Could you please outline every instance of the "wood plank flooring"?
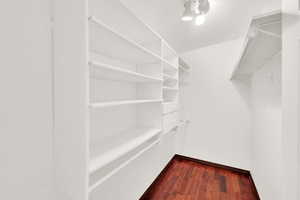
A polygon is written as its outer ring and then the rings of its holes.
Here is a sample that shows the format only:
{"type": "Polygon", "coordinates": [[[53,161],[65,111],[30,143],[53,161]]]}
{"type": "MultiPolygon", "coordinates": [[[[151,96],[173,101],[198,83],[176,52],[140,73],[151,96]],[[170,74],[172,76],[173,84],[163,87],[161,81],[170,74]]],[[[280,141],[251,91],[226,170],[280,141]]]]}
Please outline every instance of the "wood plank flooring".
{"type": "Polygon", "coordinates": [[[168,165],[140,199],[141,200],[259,200],[255,187],[249,174],[239,172],[211,165],[204,164],[179,156],[175,156],[168,165]]]}

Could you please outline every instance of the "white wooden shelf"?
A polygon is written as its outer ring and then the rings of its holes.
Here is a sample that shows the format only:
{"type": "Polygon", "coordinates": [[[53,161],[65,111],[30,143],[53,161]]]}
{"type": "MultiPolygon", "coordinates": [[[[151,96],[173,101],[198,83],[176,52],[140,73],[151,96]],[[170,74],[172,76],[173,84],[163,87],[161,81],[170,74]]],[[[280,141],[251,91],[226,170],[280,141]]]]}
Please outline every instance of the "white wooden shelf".
{"type": "Polygon", "coordinates": [[[163,116],[168,115],[174,113],[178,113],[180,111],[178,110],[172,110],[174,111],[170,111],[162,114],[165,115],[163,116]]]}
{"type": "Polygon", "coordinates": [[[174,104],[179,103],[177,101],[173,100],[165,100],[163,103],[164,105],[167,104],[165,105],[170,104],[174,104]]]}
{"type": "Polygon", "coordinates": [[[166,135],[171,132],[174,131],[174,133],[177,133],[176,129],[178,128],[180,124],[178,123],[175,124],[169,127],[163,131],[163,135],[166,135]]]}
{"type": "Polygon", "coordinates": [[[100,108],[109,107],[118,106],[129,105],[138,104],[155,103],[160,103],[164,100],[160,99],[155,99],[151,100],[130,100],[114,101],[105,102],[95,103],[90,103],[89,107],[90,106],[92,108],[100,108]]]}
{"type": "Polygon", "coordinates": [[[279,11],[269,13],[253,18],[245,41],[242,49],[240,58],[232,74],[231,79],[235,79],[246,80],[248,79],[267,62],[277,55],[281,52],[281,12],[279,11]]]}
{"type": "Polygon", "coordinates": [[[123,168],[125,167],[133,161],[142,155],[147,151],[154,147],[156,145],[160,142],[160,139],[158,139],[152,143],[148,146],[133,156],[129,159],[127,160],[116,168],[111,171],[111,172],[107,174],[89,187],[89,193],[93,192],[95,189],[108,179],[119,171],[123,168]]]}
{"type": "Polygon", "coordinates": [[[177,88],[169,87],[163,87],[164,92],[165,91],[169,91],[176,92],[180,89],[177,88]]]}
{"type": "Polygon", "coordinates": [[[112,170],[103,177],[102,177],[90,186],[90,191],[94,190],[97,187],[107,179],[124,167],[143,153],[158,143],[159,139],[159,135],[162,131],[161,129],[151,128],[136,128],[138,129],[129,130],[116,135],[105,140],[100,143],[102,144],[97,144],[91,149],[92,155],[89,168],[89,173],[92,174],[99,170],[110,163],[120,158],[125,155],[154,138],[156,138],[152,143],[144,148],[124,162],[112,170]]]}
{"type": "Polygon", "coordinates": [[[163,46],[166,54],[165,57],[169,57],[170,56],[174,57],[178,57],[177,54],[177,53],[169,44],[169,43],[164,40],[163,41],[163,46]]]}
{"type": "Polygon", "coordinates": [[[188,69],[184,67],[181,65],[179,65],[179,70],[186,73],[190,73],[190,69],[188,69]]]}
{"type": "Polygon", "coordinates": [[[89,64],[93,69],[93,73],[92,75],[96,78],[101,78],[105,79],[121,81],[138,82],[162,82],[163,80],[158,78],[146,75],[117,67],[102,63],[96,62],[90,62],[89,64]]]}
{"type": "Polygon", "coordinates": [[[131,7],[125,3],[119,0],[111,0],[107,1],[103,0],[92,1],[90,5],[90,15],[95,16],[99,19],[106,23],[104,24],[109,24],[114,29],[126,36],[127,38],[131,38],[139,44],[153,50],[155,52],[160,55],[162,39],[160,35],[136,15],[133,13],[131,7]],[[155,45],[155,49],[151,48],[155,45]],[[102,1],[102,4],[98,3],[102,1]],[[97,7],[101,6],[101,8],[97,7]]]}
{"type": "Polygon", "coordinates": [[[162,75],[164,76],[164,80],[167,81],[174,81],[174,82],[179,80],[175,77],[171,76],[167,74],[162,75]]]}
{"type": "Polygon", "coordinates": [[[91,25],[91,42],[90,40],[91,51],[108,56],[114,58],[127,61],[133,63],[157,63],[161,62],[161,57],[145,47],[132,40],[127,38],[120,33],[112,29],[112,28],[93,16],[88,18],[91,24],[96,26],[95,30],[91,25]]]}
{"type": "Polygon", "coordinates": [[[163,59],[162,58],[164,68],[164,72],[167,73],[173,73],[178,71],[178,68],[167,60],[163,59]]]}
{"type": "Polygon", "coordinates": [[[109,138],[108,140],[104,140],[100,145],[99,142],[95,148],[96,149],[93,156],[92,154],[92,159],[90,163],[89,171],[92,173],[111,162],[137,147],[160,133],[163,130],[152,128],[139,128],[137,129],[129,130],[121,133],[109,138]],[[101,155],[97,156],[100,151],[101,155]]]}

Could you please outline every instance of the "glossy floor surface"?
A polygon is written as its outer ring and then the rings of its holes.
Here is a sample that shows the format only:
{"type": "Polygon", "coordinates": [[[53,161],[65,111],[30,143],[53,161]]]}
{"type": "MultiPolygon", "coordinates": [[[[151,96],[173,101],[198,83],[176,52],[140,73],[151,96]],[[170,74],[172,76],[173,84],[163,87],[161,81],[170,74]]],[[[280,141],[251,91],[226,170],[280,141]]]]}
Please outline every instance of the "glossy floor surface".
{"type": "Polygon", "coordinates": [[[173,159],[166,168],[155,181],[141,198],[140,200],[260,200],[256,193],[255,187],[250,178],[250,176],[244,173],[240,173],[218,167],[211,166],[203,164],[191,160],[175,157],[173,159]]]}

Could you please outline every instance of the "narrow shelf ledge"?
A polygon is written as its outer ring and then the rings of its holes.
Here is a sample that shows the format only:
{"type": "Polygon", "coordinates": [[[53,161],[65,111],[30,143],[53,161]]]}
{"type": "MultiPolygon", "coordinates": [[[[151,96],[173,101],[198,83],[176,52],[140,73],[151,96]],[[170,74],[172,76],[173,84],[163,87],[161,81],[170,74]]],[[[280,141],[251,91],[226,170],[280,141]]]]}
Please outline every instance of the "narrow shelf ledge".
{"type": "Polygon", "coordinates": [[[174,82],[179,80],[177,78],[167,74],[162,75],[164,76],[164,80],[167,81],[174,81],[174,82]]]}
{"type": "Polygon", "coordinates": [[[128,70],[102,63],[96,62],[91,61],[89,64],[94,70],[92,74],[93,75],[97,78],[99,77],[105,79],[121,81],[138,82],[162,82],[163,80],[161,79],[146,75],[132,71],[128,70]]]}
{"type": "Polygon", "coordinates": [[[179,70],[181,70],[181,71],[186,73],[190,73],[190,69],[187,69],[181,65],[179,65],[179,70]]]}
{"type": "MultiPolygon", "coordinates": [[[[99,51],[98,48],[104,48],[106,53],[110,56],[114,56],[118,58],[133,62],[134,61],[142,63],[144,62],[149,63],[157,62],[161,61],[161,57],[145,47],[130,39],[118,32],[114,30],[108,25],[107,25],[95,17],[90,15],[89,21],[97,26],[99,31],[103,29],[99,36],[96,32],[94,37],[90,37],[92,38],[96,37],[98,39],[91,42],[91,46],[93,50],[98,53],[102,53],[102,51],[99,51]]],[[[93,33],[93,31],[90,32],[93,33]]]]}
{"type": "Polygon", "coordinates": [[[176,129],[178,128],[180,124],[178,123],[175,124],[169,127],[163,131],[163,136],[168,134],[169,133],[173,131],[175,131],[175,133],[177,133],[176,129]]]}
{"type": "Polygon", "coordinates": [[[178,102],[174,100],[165,100],[163,103],[163,105],[169,105],[174,104],[178,104],[178,102]]]}
{"type": "Polygon", "coordinates": [[[178,71],[178,68],[167,60],[162,58],[162,60],[164,68],[164,72],[168,72],[173,73],[178,71]]]}
{"type": "Polygon", "coordinates": [[[163,116],[175,113],[179,113],[179,110],[175,109],[177,110],[173,110],[168,112],[163,113],[163,116]]]}
{"type": "Polygon", "coordinates": [[[180,89],[177,88],[169,87],[164,86],[166,87],[163,87],[163,90],[166,91],[171,91],[176,92],[180,89]]]}
{"type": "Polygon", "coordinates": [[[109,107],[118,106],[129,105],[138,104],[155,103],[160,103],[164,100],[160,99],[154,99],[152,100],[131,100],[115,101],[104,102],[96,103],[90,103],[89,107],[92,108],[100,108],[109,107]]]}

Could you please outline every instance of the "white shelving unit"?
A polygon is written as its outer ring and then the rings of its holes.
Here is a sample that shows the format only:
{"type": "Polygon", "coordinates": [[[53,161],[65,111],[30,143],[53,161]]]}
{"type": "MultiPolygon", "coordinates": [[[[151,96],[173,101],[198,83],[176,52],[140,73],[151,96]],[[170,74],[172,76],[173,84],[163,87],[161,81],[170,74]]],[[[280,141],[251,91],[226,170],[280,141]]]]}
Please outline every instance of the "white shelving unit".
{"type": "Polygon", "coordinates": [[[56,180],[59,192],[58,200],[70,199],[75,200],[96,200],[100,199],[111,200],[121,199],[125,200],[138,199],[174,154],[173,140],[174,132],[174,127],[178,126],[178,97],[179,93],[178,76],[178,57],[176,52],[168,45],[164,39],[136,16],[120,0],[80,0],[73,3],[71,9],[69,2],[62,0],[55,3],[55,29],[54,39],[56,44],[55,65],[56,80],[55,91],[56,114],[55,119],[56,128],[55,133],[56,180]],[[109,190],[116,184],[123,185],[117,192],[109,190]],[[143,175],[135,176],[138,171],[144,171],[143,175]]]}
{"type": "Polygon", "coordinates": [[[183,147],[185,144],[187,136],[188,128],[190,122],[190,118],[188,110],[186,109],[187,103],[186,96],[189,96],[185,94],[185,93],[189,85],[192,68],[184,59],[180,57],[179,60],[179,91],[180,89],[179,98],[179,104],[178,108],[179,116],[179,121],[178,130],[177,130],[179,133],[177,137],[176,146],[176,150],[179,154],[183,154],[184,155],[186,153],[183,147]]]}
{"type": "Polygon", "coordinates": [[[275,56],[281,53],[281,23],[282,19],[281,15],[281,11],[276,11],[274,12],[268,13],[260,16],[254,17],[250,25],[248,33],[246,39],[242,48],[242,52],[239,60],[237,65],[232,74],[231,79],[235,79],[246,80],[250,78],[254,72],[261,68],[263,65],[275,56]]]}
{"type": "Polygon", "coordinates": [[[162,56],[164,60],[163,71],[163,76],[164,80],[163,85],[163,97],[164,101],[163,108],[163,132],[164,138],[174,137],[174,134],[168,134],[171,133],[176,133],[179,122],[178,102],[179,90],[179,70],[178,68],[179,64],[178,55],[167,43],[163,43],[162,56]]]}

